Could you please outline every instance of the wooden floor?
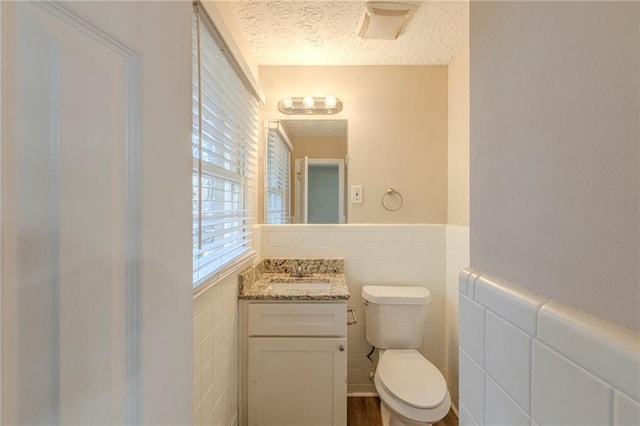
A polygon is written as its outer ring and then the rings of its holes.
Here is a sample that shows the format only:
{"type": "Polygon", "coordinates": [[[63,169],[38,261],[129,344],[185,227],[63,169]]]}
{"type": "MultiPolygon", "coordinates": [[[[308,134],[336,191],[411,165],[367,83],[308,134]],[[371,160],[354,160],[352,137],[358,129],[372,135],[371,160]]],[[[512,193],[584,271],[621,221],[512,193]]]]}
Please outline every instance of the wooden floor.
{"type": "MultiPolygon", "coordinates": [[[[380,400],[376,397],[349,397],[347,409],[347,426],[376,426],[382,424],[380,412],[380,400]]],[[[446,417],[442,420],[434,424],[434,426],[458,426],[458,419],[451,409],[446,417]]]]}

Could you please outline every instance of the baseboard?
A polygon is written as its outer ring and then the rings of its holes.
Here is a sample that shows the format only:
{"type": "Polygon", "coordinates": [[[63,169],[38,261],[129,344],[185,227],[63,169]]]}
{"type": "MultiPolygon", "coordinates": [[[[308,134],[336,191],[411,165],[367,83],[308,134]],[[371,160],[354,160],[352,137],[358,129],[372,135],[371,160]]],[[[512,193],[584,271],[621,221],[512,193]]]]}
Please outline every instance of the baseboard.
{"type": "Polygon", "coordinates": [[[347,397],[378,397],[378,394],[375,392],[350,392],[352,393],[347,393],[347,397]]]}

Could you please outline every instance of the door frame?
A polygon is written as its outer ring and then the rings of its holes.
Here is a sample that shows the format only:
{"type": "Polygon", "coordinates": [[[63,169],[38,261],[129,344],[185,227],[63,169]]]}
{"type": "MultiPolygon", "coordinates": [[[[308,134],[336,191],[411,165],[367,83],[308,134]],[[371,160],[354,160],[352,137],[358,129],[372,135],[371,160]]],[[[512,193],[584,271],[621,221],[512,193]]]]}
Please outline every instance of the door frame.
{"type": "MultiPolygon", "coordinates": [[[[338,223],[347,223],[347,215],[345,209],[345,202],[344,198],[345,194],[345,162],[344,158],[309,158],[307,164],[307,169],[304,174],[305,178],[305,192],[307,198],[309,194],[308,183],[309,185],[309,172],[308,167],[313,166],[338,166],[338,223]]],[[[302,185],[296,178],[296,217],[300,218],[299,212],[300,200],[300,188],[297,187],[302,185]]],[[[296,171],[298,171],[298,167],[301,163],[302,158],[296,158],[296,171]]],[[[307,223],[309,215],[307,214],[308,210],[304,215],[305,221],[300,223],[307,223]]],[[[305,209],[309,208],[308,200],[305,199],[304,205],[305,209]]]]}

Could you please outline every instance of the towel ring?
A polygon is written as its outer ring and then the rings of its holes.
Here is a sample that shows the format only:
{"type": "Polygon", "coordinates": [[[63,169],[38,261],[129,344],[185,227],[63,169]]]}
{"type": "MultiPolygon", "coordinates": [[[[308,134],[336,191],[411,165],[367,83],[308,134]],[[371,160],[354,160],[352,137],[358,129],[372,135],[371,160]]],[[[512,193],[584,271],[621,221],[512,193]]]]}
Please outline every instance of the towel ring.
{"type": "Polygon", "coordinates": [[[381,202],[382,205],[385,210],[393,212],[398,210],[402,207],[403,203],[403,198],[401,194],[397,191],[391,188],[388,188],[382,197],[381,202]],[[395,194],[399,199],[399,204],[398,206],[394,208],[387,206],[388,201],[387,198],[392,198],[395,194]]]}

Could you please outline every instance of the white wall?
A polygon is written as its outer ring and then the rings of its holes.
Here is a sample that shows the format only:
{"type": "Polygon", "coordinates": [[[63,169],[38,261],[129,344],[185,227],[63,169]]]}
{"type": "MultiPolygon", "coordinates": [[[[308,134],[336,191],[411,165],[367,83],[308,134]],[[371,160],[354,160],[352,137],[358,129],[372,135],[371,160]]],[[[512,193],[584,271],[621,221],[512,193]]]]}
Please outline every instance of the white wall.
{"type": "Polygon", "coordinates": [[[470,139],[469,82],[469,47],[468,42],[462,50],[455,55],[448,67],[448,140],[447,144],[448,150],[448,176],[447,183],[448,193],[447,224],[469,227],[469,143],[470,139]]]}
{"type": "Polygon", "coordinates": [[[190,108],[191,65],[189,46],[191,42],[191,4],[180,2],[62,2],[58,4],[2,3],[3,60],[2,103],[2,340],[2,424],[103,424],[116,423],[183,424],[190,420],[191,391],[190,374],[191,280],[189,186],[192,162],[187,148],[175,142],[188,139],[191,125],[190,108]]]}
{"type": "Polygon", "coordinates": [[[470,2],[471,124],[471,265],[476,268],[637,332],[640,328],[640,185],[639,181],[640,51],[639,17],[640,2],[470,2]]]}
{"type": "Polygon", "coordinates": [[[458,383],[459,379],[458,362],[458,272],[469,265],[469,138],[470,131],[469,98],[469,48],[468,44],[455,55],[448,67],[448,182],[447,235],[446,323],[447,365],[447,379],[454,407],[458,408],[458,383]]]}
{"type": "Polygon", "coordinates": [[[471,265],[475,275],[460,277],[460,424],[489,424],[636,425],[640,423],[640,363],[639,190],[638,125],[639,107],[640,5],[636,2],[471,2],[471,78],[471,265]]]}
{"type": "Polygon", "coordinates": [[[374,384],[367,378],[372,366],[366,355],[372,347],[366,343],[364,307],[361,297],[362,285],[411,285],[427,287],[431,292],[432,300],[428,308],[424,340],[421,352],[446,375],[445,309],[446,273],[446,225],[423,225],[262,225],[262,257],[336,257],[345,259],[345,273],[351,297],[347,305],[355,309],[359,324],[348,327],[348,390],[349,394],[375,393],[374,384]]]}

